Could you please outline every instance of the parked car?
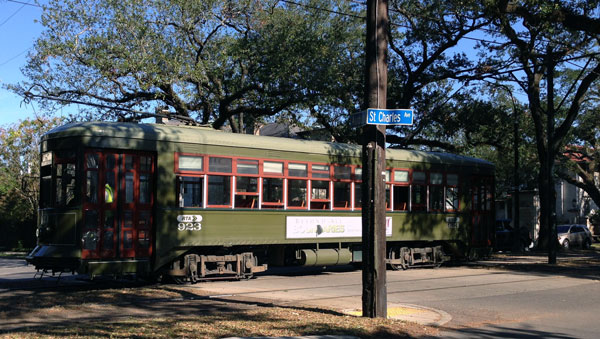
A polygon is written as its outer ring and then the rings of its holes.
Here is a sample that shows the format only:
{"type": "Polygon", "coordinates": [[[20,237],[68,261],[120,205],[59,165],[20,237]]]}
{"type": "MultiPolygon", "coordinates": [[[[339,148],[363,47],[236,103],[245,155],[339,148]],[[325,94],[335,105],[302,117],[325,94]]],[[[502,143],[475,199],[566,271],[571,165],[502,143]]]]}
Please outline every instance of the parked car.
{"type": "Polygon", "coordinates": [[[568,249],[572,247],[579,246],[585,249],[589,249],[592,243],[592,235],[588,228],[584,225],[574,224],[565,224],[563,225],[557,225],[557,232],[559,244],[565,249],[568,249]]]}

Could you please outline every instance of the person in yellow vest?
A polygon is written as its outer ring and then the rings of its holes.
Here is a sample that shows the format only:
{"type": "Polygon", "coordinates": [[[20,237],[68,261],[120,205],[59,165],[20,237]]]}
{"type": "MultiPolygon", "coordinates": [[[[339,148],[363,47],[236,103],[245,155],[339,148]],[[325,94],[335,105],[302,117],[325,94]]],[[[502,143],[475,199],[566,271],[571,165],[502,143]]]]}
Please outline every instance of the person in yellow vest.
{"type": "Polygon", "coordinates": [[[113,201],[113,190],[109,183],[106,183],[105,186],[105,203],[112,203],[113,201]]]}

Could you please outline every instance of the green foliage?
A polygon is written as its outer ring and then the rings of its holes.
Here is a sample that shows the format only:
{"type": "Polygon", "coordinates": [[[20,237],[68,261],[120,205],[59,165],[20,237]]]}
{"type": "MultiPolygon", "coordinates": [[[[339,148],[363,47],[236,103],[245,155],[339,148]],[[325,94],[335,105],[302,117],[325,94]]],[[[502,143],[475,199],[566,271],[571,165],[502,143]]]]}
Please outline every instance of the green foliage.
{"type": "Polygon", "coordinates": [[[39,195],[39,161],[40,137],[47,131],[61,122],[59,118],[48,119],[44,118],[29,119],[4,127],[0,127],[0,223],[1,231],[4,236],[0,238],[0,247],[14,248],[20,246],[29,248],[35,245],[35,233],[39,195]]]}
{"type": "MultiPolygon", "coordinates": [[[[363,46],[355,42],[360,35],[361,21],[325,11],[333,8],[343,11],[352,11],[345,1],[310,1],[306,7],[274,1],[186,1],[180,0],[158,1],[143,1],[53,0],[44,7],[42,22],[46,29],[37,41],[24,72],[29,80],[11,88],[26,97],[37,100],[48,109],[56,109],[70,100],[78,100],[128,109],[149,110],[165,107],[178,114],[193,117],[219,128],[241,114],[255,118],[289,112],[302,112],[318,104],[328,104],[345,84],[337,79],[352,78],[357,71],[355,62],[346,58],[353,53],[359,61],[363,46]],[[48,97],[65,99],[66,101],[47,100],[48,97]]],[[[78,118],[115,119],[125,113],[96,107],[81,112],[78,118]]]]}

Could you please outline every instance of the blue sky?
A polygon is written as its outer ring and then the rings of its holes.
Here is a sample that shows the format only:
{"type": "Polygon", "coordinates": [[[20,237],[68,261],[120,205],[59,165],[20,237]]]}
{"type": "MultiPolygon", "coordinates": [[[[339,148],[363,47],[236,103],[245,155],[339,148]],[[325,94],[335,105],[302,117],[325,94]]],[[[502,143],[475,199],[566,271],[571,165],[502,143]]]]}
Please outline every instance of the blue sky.
{"type": "MultiPolygon", "coordinates": [[[[35,0],[18,0],[12,1],[0,0],[0,87],[21,81],[23,77],[20,70],[26,63],[27,52],[31,50],[36,38],[42,33],[42,26],[38,21],[42,13],[42,9],[36,5],[35,0]]],[[[0,125],[12,124],[28,117],[34,117],[36,110],[30,105],[21,104],[22,99],[4,88],[0,88],[0,125]]]]}

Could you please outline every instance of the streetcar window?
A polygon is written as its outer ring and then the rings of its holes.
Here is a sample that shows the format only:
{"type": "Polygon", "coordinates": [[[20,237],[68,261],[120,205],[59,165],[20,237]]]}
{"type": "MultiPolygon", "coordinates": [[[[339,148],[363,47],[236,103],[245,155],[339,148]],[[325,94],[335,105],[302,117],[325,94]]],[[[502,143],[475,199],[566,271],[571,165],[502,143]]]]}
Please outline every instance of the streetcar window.
{"type": "Polygon", "coordinates": [[[142,204],[147,204],[151,203],[151,188],[152,190],[151,181],[151,175],[147,174],[140,174],[139,177],[139,203],[142,204]]]}
{"type": "Polygon", "coordinates": [[[152,170],[152,157],[146,156],[140,156],[140,171],[147,172],[153,171],[152,170]]]}
{"type": "Polygon", "coordinates": [[[89,169],[97,169],[98,167],[99,159],[99,155],[97,154],[87,154],[86,157],[86,167],[89,169]]]}
{"type": "Polygon", "coordinates": [[[114,154],[107,154],[105,155],[106,159],[105,168],[108,170],[114,170],[116,165],[116,155],[114,154]]]}
{"type": "Polygon", "coordinates": [[[439,173],[430,173],[429,202],[430,205],[429,208],[430,211],[441,211],[444,207],[444,187],[442,186],[443,182],[443,174],[439,173]]]}
{"type": "Polygon", "coordinates": [[[98,172],[96,171],[86,171],[86,202],[92,203],[93,204],[97,203],[98,181],[98,172]]]}
{"type": "Polygon", "coordinates": [[[362,179],[362,168],[355,168],[355,180],[357,181],[361,181],[362,179]]]}
{"type": "Polygon", "coordinates": [[[412,194],[411,209],[414,211],[427,211],[427,197],[426,172],[413,172],[412,190],[412,194]]]}
{"type": "Polygon", "coordinates": [[[263,202],[262,208],[283,208],[283,179],[279,178],[263,178],[262,196],[263,202]]]}
{"type": "Polygon", "coordinates": [[[43,208],[50,207],[52,202],[52,168],[51,163],[49,165],[45,165],[41,167],[40,172],[41,179],[40,198],[40,207],[43,208]]]}
{"type": "Polygon", "coordinates": [[[93,251],[97,250],[98,235],[97,231],[98,223],[98,212],[95,210],[86,210],[84,213],[84,231],[82,239],[83,243],[83,249],[93,251]]]}
{"type": "Polygon", "coordinates": [[[330,178],[329,167],[329,165],[325,165],[313,164],[311,167],[312,173],[312,177],[317,178],[323,178],[327,179],[330,178]]]}
{"type": "Polygon", "coordinates": [[[351,167],[346,167],[334,166],[334,178],[340,180],[351,180],[351,167]]]}
{"type": "Polygon", "coordinates": [[[209,171],[212,172],[227,173],[231,173],[232,171],[232,159],[230,158],[213,157],[209,157],[209,171]]]}
{"type": "Polygon", "coordinates": [[[329,181],[318,181],[314,180],[310,183],[312,184],[311,189],[311,209],[329,209],[329,181]]]}
{"type": "Polygon", "coordinates": [[[457,211],[459,207],[458,184],[458,174],[448,174],[446,178],[447,183],[446,196],[445,200],[446,202],[446,211],[457,211]]]}
{"type": "Polygon", "coordinates": [[[203,178],[199,177],[178,177],[179,183],[179,207],[203,207],[203,178]]]}
{"type": "Polygon", "coordinates": [[[85,181],[86,179],[85,188],[85,202],[89,203],[94,204],[98,203],[99,181],[98,173],[99,163],[99,154],[95,153],[89,153],[85,155],[85,181]]]}
{"type": "Polygon", "coordinates": [[[258,178],[254,177],[246,177],[240,176],[236,178],[236,185],[235,208],[258,208],[258,178]]]}
{"type": "Polygon", "coordinates": [[[263,172],[266,174],[276,174],[283,175],[283,163],[279,162],[264,161],[263,164],[263,172]]]}
{"type": "Polygon", "coordinates": [[[430,184],[433,185],[442,185],[443,183],[443,174],[439,173],[430,173],[430,184]]]}
{"type": "Polygon", "coordinates": [[[413,172],[413,184],[425,184],[426,182],[426,173],[424,172],[413,172]]]}
{"type": "Polygon", "coordinates": [[[447,185],[450,186],[458,186],[458,175],[456,174],[448,174],[447,177],[447,185]]]}
{"type": "Polygon", "coordinates": [[[393,209],[396,211],[408,211],[410,192],[410,186],[394,186],[393,191],[394,200],[393,209]]]}
{"type": "Polygon", "coordinates": [[[125,203],[133,203],[134,201],[134,173],[132,172],[126,172],[125,177],[125,203]]]}
{"type": "Polygon", "coordinates": [[[307,177],[308,174],[307,169],[307,165],[305,164],[290,163],[288,166],[288,172],[289,176],[294,177],[307,177]]]}
{"type": "Polygon", "coordinates": [[[125,169],[128,170],[133,170],[134,168],[134,158],[133,156],[125,155],[125,169]]]}
{"type": "Polygon", "coordinates": [[[237,173],[240,174],[258,174],[259,172],[258,164],[258,160],[243,160],[241,159],[237,161],[237,173]]]}
{"type": "Polygon", "coordinates": [[[413,211],[425,211],[426,209],[426,204],[427,186],[421,185],[413,185],[412,188],[412,198],[411,207],[413,211]]]}
{"type": "Polygon", "coordinates": [[[459,204],[458,193],[458,187],[448,187],[446,190],[446,210],[449,211],[457,211],[458,209],[459,204]]]}
{"type": "Polygon", "coordinates": [[[334,182],[334,208],[351,208],[351,182],[334,182]]]}
{"type": "Polygon", "coordinates": [[[63,164],[57,164],[56,167],[56,206],[70,206],[74,203],[75,199],[75,189],[76,171],[76,167],[75,163],[65,163],[63,164]]]}
{"type": "Polygon", "coordinates": [[[178,169],[180,170],[193,171],[203,171],[203,159],[205,159],[201,156],[186,156],[180,155],[178,159],[178,169]]]}
{"type": "Polygon", "coordinates": [[[215,206],[230,206],[231,198],[231,177],[227,176],[222,176],[212,175],[208,177],[208,193],[207,204],[215,206]]]}
{"type": "MultiPolygon", "coordinates": [[[[103,188],[104,190],[104,202],[107,204],[111,204],[115,202],[115,198],[116,182],[115,173],[111,171],[106,171],[105,176],[105,184],[103,188]]],[[[112,157],[108,157],[107,160],[111,158],[115,159],[112,157]]]]}
{"type": "Polygon", "coordinates": [[[290,179],[288,182],[288,200],[287,204],[291,207],[305,207],[307,198],[307,181],[305,180],[290,179]]]}
{"type": "Polygon", "coordinates": [[[394,173],[393,181],[395,182],[402,183],[408,183],[409,181],[409,172],[406,170],[395,170],[394,173]]]}

